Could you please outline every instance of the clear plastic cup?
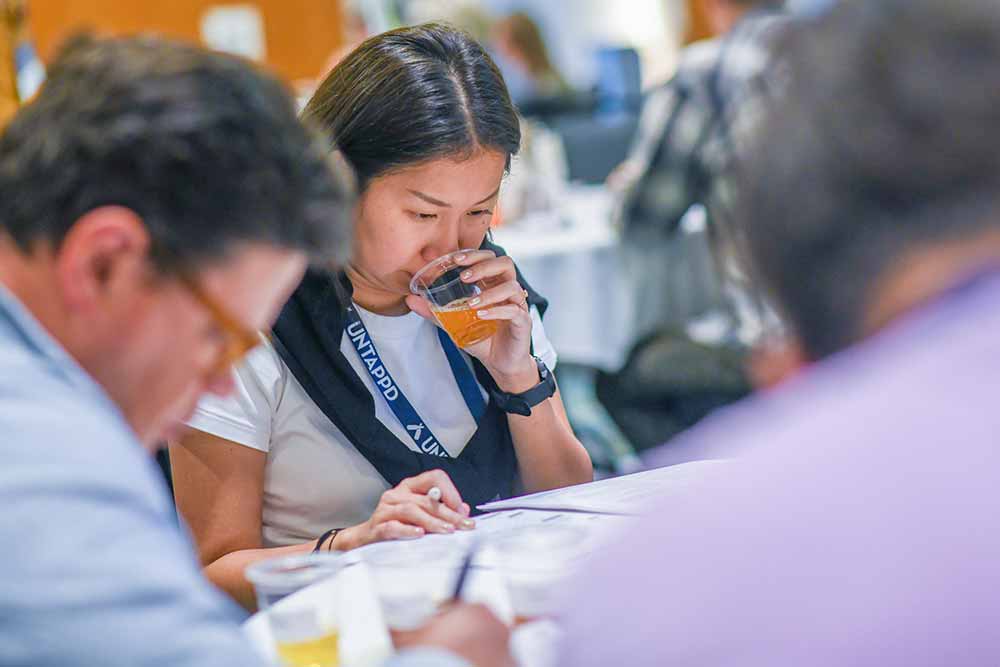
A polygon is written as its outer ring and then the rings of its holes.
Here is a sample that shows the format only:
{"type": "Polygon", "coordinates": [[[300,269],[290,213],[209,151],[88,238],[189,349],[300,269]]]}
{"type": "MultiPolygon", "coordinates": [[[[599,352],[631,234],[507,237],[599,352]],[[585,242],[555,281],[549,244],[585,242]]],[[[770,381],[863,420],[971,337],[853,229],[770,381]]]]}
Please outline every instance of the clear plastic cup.
{"type": "Polygon", "coordinates": [[[463,348],[489,338],[499,330],[499,321],[479,319],[476,308],[469,306],[468,301],[483,292],[489,286],[483,281],[468,283],[461,280],[460,275],[466,267],[457,264],[454,259],[456,255],[476,252],[470,249],[463,249],[445,255],[434,260],[418,271],[410,281],[410,290],[428,301],[436,319],[457,345],[463,348]]]}
{"type": "Polygon", "coordinates": [[[266,612],[278,655],[286,667],[337,667],[339,663],[339,627],[335,605],[325,598],[301,590],[335,576],[345,564],[344,556],[337,554],[310,554],[282,557],[256,563],[247,568],[245,575],[254,587],[259,609],[266,612]]]}
{"type": "Polygon", "coordinates": [[[417,540],[387,542],[367,547],[358,554],[368,566],[387,627],[395,633],[413,630],[421,627],[448,602],[460,570],[464,553],[457,540],[435,540],[432,536],[417,540]]]}
{"type": "Polygon", "coordinates": [[[588,533],[583,527],[570,525],[546,525],[542,524],[503,532],[491,536],[490,541],[498,556],[499,567],[507,587],[516,622],[521,623],[551,616],[556,612],[563,593],[564,582],[576,572],[585,555],[588,533]]]}

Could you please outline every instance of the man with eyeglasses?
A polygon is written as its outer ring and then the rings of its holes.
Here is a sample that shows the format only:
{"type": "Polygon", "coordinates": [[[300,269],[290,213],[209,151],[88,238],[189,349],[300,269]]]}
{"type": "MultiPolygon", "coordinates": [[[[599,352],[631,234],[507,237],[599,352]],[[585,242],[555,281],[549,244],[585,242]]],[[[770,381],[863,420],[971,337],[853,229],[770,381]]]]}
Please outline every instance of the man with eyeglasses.
{"type": "MultiPolygon", "coordinates": [[[[191,544],[177,528],[168,495],[147,451],[184,423],[202,393],[231,391],[231,366],[257,343],[302,275],[310,258],[329,262],[347,243],[353,192],[348,175],[330,165],[321,143],[296,120],[292,104],[279,82],[234,58],[154,39],[79,40],[68,45],[52,64],[49,79],[37,98],[18,113],[0,136],[0,609],[0,665],[135,667],[260,665],[240,631],[236,609],[202,578],[191,544]]],[[[398,665],[467,665],[456,653],[483,664],[505,665],[507,630],[481,607],[457,607],[426,630],[418,643],[454,651],[423,649],[398,657],[398,665]]]]}

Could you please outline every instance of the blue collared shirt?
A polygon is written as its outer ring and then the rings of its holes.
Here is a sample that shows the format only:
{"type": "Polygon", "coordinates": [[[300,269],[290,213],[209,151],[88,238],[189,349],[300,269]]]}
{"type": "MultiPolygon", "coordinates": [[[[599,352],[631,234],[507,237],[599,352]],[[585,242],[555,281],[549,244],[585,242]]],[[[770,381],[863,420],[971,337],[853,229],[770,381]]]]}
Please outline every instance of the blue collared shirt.
{"type": "MultiPolygon", "coordinates": [[[[239,628],[242,612],[203,578],[190,541],[176,523],[168,493],[156,467],[113,402],[100,387],[39,324],[25,307],[0,283],[0,665],[103,667],[253,666],[262,664],[239,628]]],[[[395,665],[460,666],[466,663],[436,651],[397,657],[395,665]]]]}

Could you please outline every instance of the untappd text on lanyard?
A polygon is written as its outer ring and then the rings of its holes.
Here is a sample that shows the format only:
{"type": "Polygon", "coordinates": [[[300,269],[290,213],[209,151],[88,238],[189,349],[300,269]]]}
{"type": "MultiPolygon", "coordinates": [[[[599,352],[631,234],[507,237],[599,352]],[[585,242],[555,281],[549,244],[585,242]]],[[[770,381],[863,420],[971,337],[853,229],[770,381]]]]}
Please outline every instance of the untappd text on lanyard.
{"type": "MultiPolygon", "coordinates": [[[[382,361],[368,331],[356,309],[352,306],[347,309],[347,334],[371,378],[397,419],[421,452],[446,458],[451,458],[447,451],[421,418],[394,380],[382,361]]],[[[456,345],[444,331],[438,328],[437,333],[460,391],[473,417],[478,424],[486,409],[486,403],[481,394],[475,377],[456,345]]]]}

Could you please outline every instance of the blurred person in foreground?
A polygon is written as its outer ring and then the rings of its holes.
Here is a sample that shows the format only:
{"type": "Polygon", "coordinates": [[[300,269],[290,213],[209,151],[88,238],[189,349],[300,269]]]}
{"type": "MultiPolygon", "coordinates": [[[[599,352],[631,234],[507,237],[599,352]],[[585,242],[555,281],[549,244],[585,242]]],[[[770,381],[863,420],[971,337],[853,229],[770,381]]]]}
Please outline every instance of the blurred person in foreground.
{"type": "MultiPolygon", "coordinates": [[[[110,666],[261,665],[237,624],[242,615],[201,577],[191,543],[178,528],[165,486],[147,451],[182,424],[203,392],[227,395],[233,388],[231,366],[259,341],[256,331],[267,328],[305,271],[309,257],[329,263],[349,242],[353,188],[346,173],[331,169],[323,142],[297,122],[291,101],[278,81],[233,58],[155,39],[94,40],[80,37],[62,50],[39,97],[19,111],[0,137],[0,490],[0,541],[5,546],[0,586],[0,664],[110,666]]],[[[413,638],[415,643],[453,649],[479,664],[506,665],[507,630],[482,608],[458,606],[413,638]]],[[[399,655],[393,665],[468,665],[454,653],[426,648],[399,655]]]]}
{"type": "Polygon", "coordinates": [[[994,527],[1000,496],[1000,415],[994,406],[1000,389],[1000,5],[992,0],[848,0],[803,26],[788,46],[788,88],[761,128],[755,161],[746,166],[742,207],[751,262],[780,306],[794,337],[783,358],[792,377],[770,392],[709,422],[683,439],[707,448],[740,445],[743,455],[717,469],[716,474],[658,504],[631,536],[620,539],[580,581],[567,615],[561,665],[739,665],[883,666],[1000,664],[1000,596],[1000,537],[994,527]]]}

